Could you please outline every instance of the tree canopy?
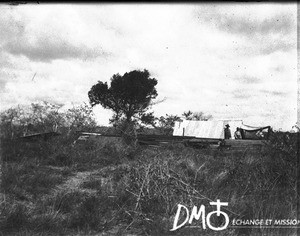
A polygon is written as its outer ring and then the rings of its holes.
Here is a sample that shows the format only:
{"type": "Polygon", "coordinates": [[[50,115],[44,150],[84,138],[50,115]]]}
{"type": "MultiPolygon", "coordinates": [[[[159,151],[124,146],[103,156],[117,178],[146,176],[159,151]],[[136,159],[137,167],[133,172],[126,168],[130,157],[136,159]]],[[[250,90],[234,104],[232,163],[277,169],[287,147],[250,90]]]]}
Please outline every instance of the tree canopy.
{"type": "Polygon", "coordinates": [[[209,120],[212,118],[212,115],[206,115],[202,112],[193,112],[189,110],[189,111],[183,113],[182,116],[187,120],[206,121],[209,120]]]}
{"type": "Polygon", "coordinates": [[[33,103],[29,106],[19,106],[5,110],[0,113],[0,129],[1,131],[0,138],[6,138],[11,139],[22,136],[37,133],[48,132],[52,131],[63,132],[65,131],[69,133],[79,130],[91,130],[97,125],[93,115],[92,108],[87,104],[74,105],[73,107],[67,110],[61,111],[63,105],[59,104],[54,104],[44,101],[42,102],[33,103]]]}
{"type": "Polygon", "coordinates": [[[150,108],[151,104],[151,100],[156,98],[158,94],[155,87],[157,84],[157,80],[154,78],[150,78],[150,73],[146,70],[141,71],[139,70],[133,70],[133,71],[126,73],[122,76],[119,74],[114,74],[111,79],[110,86],[106,82],[98,81],[98,83],[92,86],[92,87],[88,93],[89,99],[92,106],[99,104],[106,109],[111,109],[114,113],[113,118],[110,120],[114,122],[124,118],[127,122],[131,122],[133,118],[144,118],[147,116],[146,111],[150,108]]]}

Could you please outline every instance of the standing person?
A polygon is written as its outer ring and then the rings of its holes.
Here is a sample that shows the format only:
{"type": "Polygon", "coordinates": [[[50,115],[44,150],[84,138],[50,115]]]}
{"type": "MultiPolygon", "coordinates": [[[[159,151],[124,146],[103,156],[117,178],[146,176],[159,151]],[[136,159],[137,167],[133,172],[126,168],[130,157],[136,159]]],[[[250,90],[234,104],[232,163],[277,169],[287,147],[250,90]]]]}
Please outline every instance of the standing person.
{"type": "Polygon", "coordinates": [[[234,134],[234,138],[237,139],[242,139],[242,135],[241,134],[240,129],[241,128],[237,127],[235,133],[234,134]]]}
{"type": "Polygon", "coordinates": [[[226,123],[224,131],[225,135],[225,139],[231,139],[231,131],[229,127],[230,127],[228,123],[227,125],[226,123]]]}

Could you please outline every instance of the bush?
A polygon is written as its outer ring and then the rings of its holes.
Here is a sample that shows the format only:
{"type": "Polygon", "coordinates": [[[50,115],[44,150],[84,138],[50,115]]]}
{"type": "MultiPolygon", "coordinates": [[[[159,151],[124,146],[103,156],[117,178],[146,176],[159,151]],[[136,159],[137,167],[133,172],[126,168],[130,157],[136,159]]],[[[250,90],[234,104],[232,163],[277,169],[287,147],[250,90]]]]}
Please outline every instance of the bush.
{"type": "MultiPolygon", "coordinates": [[[[151,234],[165,234],[171,227],[171,223],[167,219],[171,219],[175,214],[175,206],[179,203],[189,207],[203,205],[209,206],[209,202],[218,198],[229,203],[229,209],[233,212],[237,213],[245,219],[269,219],[296,218],[296,204],[297,200],[296,185],[296,173],[297,165],[296,150],[292,148],[281,147],[281,151],[274,150],[275,141],[271,141],[262,152],[238,151],[225,152],[219,151],[211,153],[201,150],[195,150],[174,145],[170,148],[145,149],[139,157],[132,164],[128,190],[131,194],[133,204],[128,208],[135,212],[131,227],[136,228],[142,228],[144,233],[151,234]]],[[[234,213],[229,213],[230,218],[237,217],[234,213]]]]}

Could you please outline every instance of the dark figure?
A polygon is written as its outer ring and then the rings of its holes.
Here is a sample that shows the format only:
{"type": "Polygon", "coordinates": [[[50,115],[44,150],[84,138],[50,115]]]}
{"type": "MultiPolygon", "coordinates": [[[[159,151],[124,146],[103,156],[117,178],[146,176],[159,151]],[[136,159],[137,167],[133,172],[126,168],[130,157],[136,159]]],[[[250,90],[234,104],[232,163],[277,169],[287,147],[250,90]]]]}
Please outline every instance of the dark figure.
{"type": "Polygon", "coordinates": [[[234,138],[237,139],[242,139],[242,135],[241,134],[240,129],[241,128],[237,127],[235,133],[234,134],[234,138]]]}
{"type": "Polygon", "coordinates": [[[225,139],[231,139],[231,130],[228,128],[230,127],[228,123],[227,125],[226,123],[224,131],[225,135],[225,139]]]}

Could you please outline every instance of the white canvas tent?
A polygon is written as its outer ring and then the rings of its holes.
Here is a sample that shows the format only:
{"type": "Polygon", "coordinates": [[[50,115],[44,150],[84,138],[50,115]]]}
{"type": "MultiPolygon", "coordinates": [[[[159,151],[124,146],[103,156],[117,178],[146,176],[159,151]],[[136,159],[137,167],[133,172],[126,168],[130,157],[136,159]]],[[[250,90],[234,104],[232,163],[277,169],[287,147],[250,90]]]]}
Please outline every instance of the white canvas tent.
{"type": "Polygon", "coordinates": [[[173,136],[192,136],[204,138],[218,138],[223,139],[224,135],[223,121],[197,121],[185,120],[182,122],[175,122],[174,130],[173,132],[173,136]]]}
{"type": "Polygon", "coordinates": [[[244,130],[252,132],[253,131],[262,129],[268,127],[256,127],[245,125],[244,125],[242,120],[234,119],[227,119],[225,120],[202,121],[185,120],[181,122],[175,122],[174,130],[173,132],[173,136],[193,136],[199,138],[207,138],[224,139],[224,129],[226,124],[229,124],[231,132],[231,136],[233,140],[234,138],[234,131],[235,133],[237,127],[244,129],[244,130]]]}

